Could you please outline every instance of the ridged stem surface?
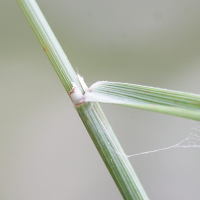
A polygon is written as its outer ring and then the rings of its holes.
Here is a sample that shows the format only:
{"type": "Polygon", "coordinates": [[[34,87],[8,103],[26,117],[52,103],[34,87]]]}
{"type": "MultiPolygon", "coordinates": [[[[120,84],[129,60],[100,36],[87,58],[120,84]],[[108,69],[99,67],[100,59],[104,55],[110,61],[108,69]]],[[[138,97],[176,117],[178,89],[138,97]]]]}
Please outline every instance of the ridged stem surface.
{"type": "MultiPolygon", "coordinates": [[[[147,200],[148,198],[137,177],[129,161],[125,155],[123,150],[111,128],[105,116],[98,103],[90,104],[92,103],[86,103],[76,108],[97,149],[109,171],[112,176],[124,199],[129,200],[139,200],[143,199],[147,200]]],[[[37,4],[34,0],[17,0],[18,3],[32,28],[59,77],[69,95],[74,83],[78,88],[83,94],[83,90],[77,78],[77,76],[56,38],[43,15],[37,4]]]]}

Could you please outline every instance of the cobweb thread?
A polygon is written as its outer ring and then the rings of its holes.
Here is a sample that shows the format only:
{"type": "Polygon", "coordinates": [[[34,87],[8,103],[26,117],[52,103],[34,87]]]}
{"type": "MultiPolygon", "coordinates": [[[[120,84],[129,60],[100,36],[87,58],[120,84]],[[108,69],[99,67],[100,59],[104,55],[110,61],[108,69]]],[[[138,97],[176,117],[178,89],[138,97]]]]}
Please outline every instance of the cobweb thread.
{"type": "Polygon", "coordinates": [[[157,152],[166,150],[174,148],[192,148],[196,147],[196,148],[198,147],[199,149],[200,145],[200,127],[196,122],[192,121],[191,124],[190,133],[188,137],[176,144],[171,146],[159,149],[148,151],[131,155],[124,155],[129,158],[130,157],[132,157],[146,154],[155,153],[157,152]]]}

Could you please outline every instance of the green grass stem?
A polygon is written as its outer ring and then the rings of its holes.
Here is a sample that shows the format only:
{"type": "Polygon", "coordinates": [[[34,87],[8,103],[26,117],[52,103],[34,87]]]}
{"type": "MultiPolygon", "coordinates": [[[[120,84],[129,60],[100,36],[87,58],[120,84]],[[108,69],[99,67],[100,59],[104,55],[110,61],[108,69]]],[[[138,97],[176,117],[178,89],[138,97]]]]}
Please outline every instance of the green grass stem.
{"type": "MultiPolygon", "coordinates": [[[[112,176],[124,199],[129,200],[140,200],[144,199],[147,200],[148,198],[137,177],[129,161],[125,155],[124,157],[124,152],[110,126],[105,116],[98,103],[90,104],[92,103],[85,103],[78,107],[77,110],[97,149],[109,171],[112,176]]],[[[67,92],[69,95],[72,88],[74,82],[79,89],[83,94],[83,90],[77,78],[77,76],[66,56],[52,31],[38,6],[35,0],[17,0],[18,3],[32,28],[41,44],[43,48],[54,68],[67,92]]]]}

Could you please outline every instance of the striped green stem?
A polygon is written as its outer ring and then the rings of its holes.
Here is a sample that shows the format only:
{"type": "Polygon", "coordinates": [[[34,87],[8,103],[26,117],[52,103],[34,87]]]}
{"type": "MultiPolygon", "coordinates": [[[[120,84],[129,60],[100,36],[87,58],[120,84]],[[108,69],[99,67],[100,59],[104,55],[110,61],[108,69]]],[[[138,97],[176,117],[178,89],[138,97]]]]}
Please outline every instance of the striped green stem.
{"type": "MultiPolygon", "coordinates": [[[[144,199],[147,200],[148,198],[137,177],[129,161],[125,155],[123,150],[114,134],[110,125],[109,124],[98,103],[90,104],[92,103],[86,103],[76,108],[97,149],[109,171],[112,176],[124,199],[129,200],[140,200],[144,199]]],[[[26,17],[42,46],[49,59],[58,75],[66,90],[72,97],[71,93],[73,86],[77,87],[79,91],[79,95],[84,92],[71,65],[54,35],[52,31],[39,8],[35,0],[17,0],[18,3],[26,17]]]]}

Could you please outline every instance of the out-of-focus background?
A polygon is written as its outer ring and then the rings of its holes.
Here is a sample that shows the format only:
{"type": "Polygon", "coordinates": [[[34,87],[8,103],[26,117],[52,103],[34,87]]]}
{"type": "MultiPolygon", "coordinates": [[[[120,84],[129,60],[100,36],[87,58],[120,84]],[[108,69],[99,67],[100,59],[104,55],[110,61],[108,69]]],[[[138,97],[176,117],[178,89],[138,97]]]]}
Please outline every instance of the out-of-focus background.
{"type": "MultiPolygon", "coordinates": [[[[121,195],[96,150],[61,83],[15,0],[10,1],[0,1],[0,125],[0,199],[5,200],[13,199],[18,200],[66,200],[111,199],[122,200],[121,195]]],[[[88,86],[99,80],[118,81],[158,87],[200,94],[200,25],[200,1],[196,0],[140,1],[133,1],[68,0],[37,0],[40,7],[67,55],[73,67],[78,69],[79,73],[83,76],[88,86]]],[[[200,170],[200,148],[178,148],[151,154],[143,155],[129,158],[150,199],[161,200],[199,200],[200,170]]],[[[190,134],[190,130],[193,126],[190,120],[118,106],[101,105],[127,155],[161,148],[173,145],[184,139],[190,134]]]]}

